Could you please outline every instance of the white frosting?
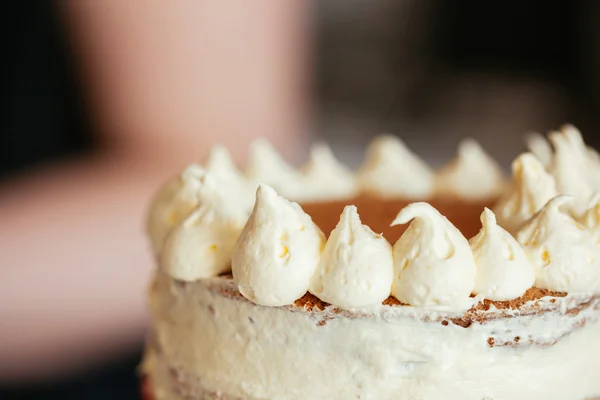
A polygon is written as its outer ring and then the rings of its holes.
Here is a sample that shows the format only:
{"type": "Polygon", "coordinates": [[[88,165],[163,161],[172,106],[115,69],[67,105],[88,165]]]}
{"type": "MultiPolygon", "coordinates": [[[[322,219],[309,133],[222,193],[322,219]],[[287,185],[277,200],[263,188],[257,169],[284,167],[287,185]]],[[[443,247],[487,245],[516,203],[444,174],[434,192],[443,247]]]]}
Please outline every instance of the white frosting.
{"type": "Polygon", "coordinates": [[[526,135],[525,139],[527,146],[531,153],[533,153],[545,167],[549,166],[551,162],[553,157],[553,153],[552,148],[550,144],[546,138],[542,135],[536,132],[531,132],[526,135]]]}
{"type": "Polygon", "coordinates": [[[578,220],[585,225],[589,233],[597,244],[600,244],[600,194],[595,194],[591,201],[588,208],[585,212],[578,220]]]}
{"type": "Polygon", "coordinates": [[[402,302],[417,306],[438,306],[465,307],[474,285],[476,267],[471,249],[468,242],[461,232],[434,208],[426,203],[420,202],[410,204],[401,211],[391,225],[405,224],[412,220],[410,225],[393,247],[395,277],[392,288],[392,294],[402,302]]]}
{"type": "Polygon", "coordinates": [[[265,185],[259,185],[256,195],[255,207],[239,238],[232,256],[232,269],[235,281],[241,294],[257,304],[268,306],[278,306],[290,304],[307,292],[311,278],[318,265],[322,249],[325,241],[322,233],[298,204],[289,202],[279,195],[271,188],[265,185]]]}
{"type": "Polygon", "coordinates": [[[251,212],[254,202],[254,196],[256,189],[256,185],[250,181],[239,171],[232,158],[228,150],[223,145],[214,145],[210,151],[205,164],[205,169],[219,178],[228,186],[227,189],[232,195],[238,197],[238,201],[242,202],[247,211],[251,212]]]}
{"type": "Polygon", "coordinates": [[[324,144],[319,144],[312,147],[309,160],[303,169],[301,181],[299,184],[299,189],[295,194],[294,200],[301,201],[333,200],[340,199],[350,199],[356,196],[358,192],[358,187],[356,179],[352,171],[343,165],[337,160],[328,146],[324,144]]]}
{"type": "Polygon", "coordinates": [[[529,257],[536,269],[536,275],[535,286],[558,291],[565,291],[571,293],[597,291],[600,287],[600,247],[595,243],[593,238],[585,228],[559,208],[572,204],[577,200],[571,196],[561,195],[553,199],[518,233],[517,238],[524,246],[529,257]]]}
{"type": "Polygon", "coordinates": [[[451,322],[444,326],[438,319],[448,317],[442,313],[421,308],[380,306],[375,312],[350,318],[329,309],[322,312],[309,312],[293,307],[276,308],[258,307],[243,299],[226,297],[221,293],[236,290],[232,282],[218,277],[181,287],[162,277],[154,284],[150,302],[154,334],[150,349],[158,358],[155,367],[147,370],[157,400],[179,400],[186,397],[200,399],[217,398],[255,400],[297,400],[316,399],[339,400],[387,400],[410,399],[445,400],[520,399],[537,400],[592,399],[600,396],[600,340],[600,325],[598,318],[600,302],[596,300],[579,312],[571,313],[572,304],[586,300],[572,295],[539,301],[554,308],[542,316],[505,310],[503,318],[491,318],[484,324],[475,323],[466,329],[451,322]]]}
{"type": "Polygon", "coordinates": [[[521,245],[506,231],[501,227],[497,225],[495,216],[491,210],[485,208],[481,216],[482,228],[480,232],[469,241],[477,267],[475,279],[474,293],[483,295],[486,299],[503,301],[514,299],[521,296],[533,285],[535,278],[534,267],[528,259],[521,245]]]}
{"type": "Polygon", "coordinates": [[[156,194],[151,201],[146,224],[146,229],[151,242],[152,247],[155,253],[160,253],[163,247],[165,239],[175,225],[179,223],[193,211],[198,205],[200,201],[198,195],[199,190],[202,185],[202,179],[205,173],[204,169],[197,165],[193,164],[184,169],[184,171],[177,177],[166,183],[156,194]]]}
{"type": "Polygon", "coordinates": [[[344,309],[349,309],[379,305],[389,296],[393,277],[393,269],[392,248],[388,242],[383,236],[376,234],[368,227],[362,224],[355,206],[346,206],[336,227],[331,233],[328,239],[317,270],[311,281],[310,292],[324,301],[344,309]]]}
{"type": "Polygon", "coordinates": [[[592,196],[594,190],[592,184],[596,171],[592,171],[594,166],[590,157],[588,149],[585,145],[581,135],[578,130],[571,126],[564,126],[561,132],[553,132],[549,134],[549,138],[553,145],[555,150],[554,157],[549,168],[555,179],[559,193],[573,195],[584,201],[588,201],[592,196]]]}
{"type": "Polygon", "coordinates": [[[423,199],[431,197],[434,191],[434,173],[427,164],[408,149],[400,139],[391,135],[385,135],[377,138],[371,143],[367,151],[366,159],[358,173],[359,184],[362,190],[385,197],[401,197],[411,199],[423,199]]]}
{"type": "Polygon", "coordinates": [[[600,155],[594,148],[588,147],[586,149],[588,164],[589,162],[589,181],[592,188],[595,192],[600,192],[600,155]]]}
{"type": "Polygon", "coordinates": [[[268,140],[264,139],[257,139],[250,147],[248,163],[245,170],[246,176],[253,181],[273,187],[277,192],[286,197],[295,199],[301,189],[299,187],[301,179],[301,173],[284,162],[268,140]]]}
{"type": "Polygon", "coordinates": [[[178,280],[189,281],[215,276],[230,269],[230,259],[234,245],[248,217],[247,207],[238,196],[234,196],[225,190],[225,182],[207,172],[200,179],[202,183],[198,191],[199,206],[186,218],[169,233],[161,257],[161,266],[169,275],[178,280]]]}
{"type": "Polygon", "coordinates": [[[447,165],[439,170],[436,179],[436,190],[443,195],[449,195],[468,200],[483,200],[497,197],[504,188],[505,184],[504,176],[500,167],[495,160],[491,158],[479,144],[479,143],[472,139],[465,139],[460,142],[457,153],[457,157],[447,165]]]}
{"type": "Polygon", "coordinates": [[[517,157],[512,164],[513,183],[511,188],[506,195],[501,198],[494,208],[499,224],[510,232],[514,233],[520,229],[524,223],[528,220],[544,206],[547,202],[558,194],[556,188],[554,178],[545,170],[541,161],[531,153],[524,153],[517,157]]]}

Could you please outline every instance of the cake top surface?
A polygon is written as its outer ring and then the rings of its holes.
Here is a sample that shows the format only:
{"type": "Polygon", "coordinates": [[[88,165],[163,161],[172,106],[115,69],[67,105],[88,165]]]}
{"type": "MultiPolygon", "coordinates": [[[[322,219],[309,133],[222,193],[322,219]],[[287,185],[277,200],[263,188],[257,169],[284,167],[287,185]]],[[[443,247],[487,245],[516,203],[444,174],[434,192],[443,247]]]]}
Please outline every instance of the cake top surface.
{"type": "Polygon", "coordinates": [[[261,139],[252,145],[247,169],[242,174],[224,147],[215,146],[203,166],[193,164],[159,190],[151,205],[147,227],[161,269],[177,281],[197,281],[231,271],[240,294],[261,306],[287,306],[308,294],[343,310],[360,310],[379,306],[390,298],[412,306],[444,310],[469,310],[476,301],[515,301],[533,290],[589,294],[600,292],[600,195],[600,156],[584,144],[580,133],[572,126],[564,126],[561,131],[548,134],[549,142],[540,135],[530,135],[527,139],[531,152],[518,156],[512,164],[512,181],[506,181],[498,164],[471,138],[460,143],[456,158],[436,172],[410,151],[401,140],[387,134],[372,141],[363,164],[355,173],[338,162],[327,145],[319,144],[312,149],[308,163],[298,170],[285,163],[269,143],[261,139]]]}

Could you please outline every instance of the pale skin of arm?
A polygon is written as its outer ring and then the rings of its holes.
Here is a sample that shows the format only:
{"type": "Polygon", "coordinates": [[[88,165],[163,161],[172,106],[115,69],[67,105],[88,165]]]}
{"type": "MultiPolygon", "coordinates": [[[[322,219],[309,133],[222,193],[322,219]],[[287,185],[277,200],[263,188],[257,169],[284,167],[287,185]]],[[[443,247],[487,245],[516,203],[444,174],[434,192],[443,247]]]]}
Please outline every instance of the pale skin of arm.
{"type": "Polygon", "coordinates": [[[303,123],[305,116],[308,14],[306,2],[257,1],[253,2],[139,2],[74,0],[65,2],[62,11],[80,59],[83,79],[102,148],[93,156],[29,171],[0,187],[0,382],[53,377],[110,358],[141,343],[147,325],[145,291],[155,264],[142,228],[149,199],[160,183],[191,161],[200,161],[212,144],[219,142],[229,146],[237,159],[243,158],[248,144],[257,136],[267,137],[288,156],[306,142],[303,123]]]}

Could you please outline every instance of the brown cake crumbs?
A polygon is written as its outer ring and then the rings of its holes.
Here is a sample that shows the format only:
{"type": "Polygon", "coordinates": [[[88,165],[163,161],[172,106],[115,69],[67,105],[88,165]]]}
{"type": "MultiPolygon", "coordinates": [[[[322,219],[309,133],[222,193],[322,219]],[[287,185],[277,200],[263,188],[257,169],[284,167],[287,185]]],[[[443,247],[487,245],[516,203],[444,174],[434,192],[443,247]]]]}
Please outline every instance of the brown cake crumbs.
{"type": "Polygon", "coordinates": [[[319,299],[315,296],[308,292],[300,298],[295,301],[294,304],[296,307],[303,308],[308,311],[311,311],[315,308],[320,311],[324,310],[329,304],[319,299]]]}
{"type": "Polygon", "coordinates": [[[403,306],[408,304],[406,304],[401,302],[394,297],[390,295],[386,300],[384,300],[382,304],[384,305],[393,306],[403,306]]]}
{"type": "MultiPolygon", "coordinates": [[[[464,328],[468,328],[474,324],[484,324],[492,320],[512,317],[512,313],[501,312],[501,310],[515,310],[520,315],[532,315],[543,314],[549,310],[547,304],[535,301],[547,296],[554,297],[547,302],[551,304],[558,298],[566,296],[566,293],[537,288],[530,288],[524,295],[519,298],[508,301],[496,301],[484,300],[476,304],[461,315],[453,317],[441,315],[432,319],[428,314],[420,317],[423,322],[440,323],[444,326],[454,325],[464,328]],[[500,312],[490,312],[493,305],[500,312]]],[[[317,326],[323,326],[336,315],[342,318],[353,319],[367,317],[372,314],[353,311],[343,310],[319,299],[315,296],[307,292],[292,304],[285,307],[291,310],[301,310],[305,312],[319,314],[316,322],[317,326]],[[320,314],[326,310],[331,314],[320,314]]],[[[574,316],[592,305],[596,307],[600,304],[597,300],[599,296],[593,296],[575,304],[567,309],[566,314],[574,316]]],[[[226,285],[217,285],[219,292],[223,295],[234,299],[246,300],[237,289],[229,277],[222,277],[226,281],[231,281],[226,285]]],[[[381,303],[388,307],[403,307],[408,305],[401,302],[391,295],[381,303]]],[[[495,341],[494,347],[505,346],[517,346],[522,345],[523,341],[521,338],[504,342],[495,341]]],[[[541,345],[547,345],[547,343],[537,343],[541,345]]]]}
{"type": "Polygon", "coordinates": [[[450,319],[453,323],[454,324],[464,328],[466,328],[470,327],[473,323],[474,319],[469,317],[459,317],[461,318],[456,318],[450,319]]]}
{"type": "MultiPolygon", "coordinates": [[[[526,303],[532,301],[548,296],[555,297],[563,297],[568,294],[564,292],[557,292],[534,287],[527,290],[523,296],[509,301],[494,301],[485,299],[481,302],[472,307],[469,311],[488,311],[493,306],[498,309],[518,309],[526,303]]],[[[308,311],[312,311],[315,306],[317,310],[323,310],[330,305],[308,292],[293,303],[298,308],[304,308],[308,311]]],[[[393,307],[396,306],[408,306],[408,304],[401,302],[391,295],[381,304],[393,307]]],[[[461,326],[469,325],[473,322],[461,321],[457,321],[453,320],[452,322],[461,326]]]]}
{"type": "Polygon", "coordinates": [[[494,347],[495,339],[493,337],[489,337],[487,341],[487,342],[489,346],[490,347],[494,347]]]}
{"type": "Polygon", "coordinates": [[[490,309],[492,305],[498,309],[519,309],[526,303],[532,301],[548,296],[555,297],[564,297],[568,294],[565,292],[558,292],[540,288],[532,287],[525,292],[521,297],[512,300],[504,301],[496,301],[485,299],[472,308],[472,310],[481,310],[486,311],[490,309]]]}

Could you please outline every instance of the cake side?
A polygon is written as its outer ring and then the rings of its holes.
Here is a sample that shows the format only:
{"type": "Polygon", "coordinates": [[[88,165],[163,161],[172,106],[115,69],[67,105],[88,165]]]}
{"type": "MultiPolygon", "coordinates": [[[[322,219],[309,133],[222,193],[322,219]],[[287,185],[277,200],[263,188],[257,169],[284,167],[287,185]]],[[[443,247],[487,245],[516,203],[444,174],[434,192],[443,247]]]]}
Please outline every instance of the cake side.
{"type": "Polygon", "coordinates": [[[557,398],[581,398],[600,393],[600,382],[594,379],[600,360],[595,356],[600,350],[600,343],[594,339],[600,332],[599,315],[600,299],[582,296],[546,297],[528,302],[518,309],[473,309],[465,313],[443,313],[415,307],[382,305],[379,309],[349,314],[327,306],[323,309],[296,305],[284,307],[263,307],[255,305],[238,294],[232,279],[220,277],[193,283],[177,282],[163,274],[158,274],[151,292],[151,311],[154,324],[149,349],[159,368],[149,368],[147,373],[158,400],[173,398],[210,398],[207,393],[221,394],[233,399],[326,398],[330,399],[441,398],[450,391],[462,399],[501,398],[548,398],[547,393],[555,393],[557,398]],[[474,319],[468,326],[453,322],[463,318],[474,319]],[[169,397],[173,390],[192,397],[169,397]],[[527,384],[543,378],[544,386],[527,384]],[[566,381],[572,382],[566,390],[562,384],[566,381]]]}

